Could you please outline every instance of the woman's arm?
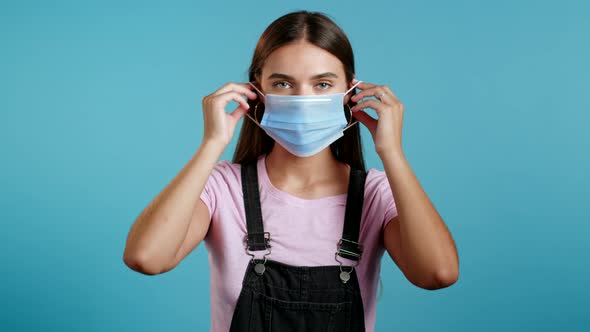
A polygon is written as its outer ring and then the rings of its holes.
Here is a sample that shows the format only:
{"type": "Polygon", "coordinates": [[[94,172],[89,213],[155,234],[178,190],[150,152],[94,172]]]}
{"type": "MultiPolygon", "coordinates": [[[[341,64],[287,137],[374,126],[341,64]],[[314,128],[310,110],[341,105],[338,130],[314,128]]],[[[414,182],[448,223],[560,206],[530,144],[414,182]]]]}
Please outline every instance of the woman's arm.
{"type": "Polygon", "coordinates": [[[223,145],[212,143],[204,143],[190,160],[175,177],[143,211],[133,224],[128,235],[123,258],[125,264],[135,271],[151,275],[165,272],[176,266],[189,250],[182,250],[182,257],[178,259],[181,246],[192,250],[202,241],[206,234],[209,226],[210,220],[206,205],[200,202],[199,198],[211,172],[224,149],[223,145]]]}
{"type": "Polygon", "coordinates": [[[427,289],[437,289],[447,287],[456,282],[459,272],[459,264],[457,251],[451,235],[437,211],[422,188],[404,156],[400,154],[392,153],[381,157],[383,164],[396,204],[398,216],[389,222],[384,231],[384,241],[387,251],[402,271],[408,280],[417,286],[427,289]]]}

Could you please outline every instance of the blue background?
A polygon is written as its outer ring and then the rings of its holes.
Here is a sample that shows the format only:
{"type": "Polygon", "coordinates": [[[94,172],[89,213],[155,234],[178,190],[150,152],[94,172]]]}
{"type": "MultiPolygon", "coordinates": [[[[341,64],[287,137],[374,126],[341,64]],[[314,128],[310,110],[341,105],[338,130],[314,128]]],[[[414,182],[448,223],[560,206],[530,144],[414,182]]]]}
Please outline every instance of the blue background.
{"type": "MultiPolygon", "coordinates": [[[[411,166],[454,235],[460,255],[461,279],[452,287],[432,292],[411,285],[387,257],[382,272],[384,290],[378,305],[377,331],[587,331],[589,322],[589,203],[590,135],[588,130],[590,71],[590,4],[582,1],[266,1],[143,1],[2,1],[0,7],[0,250],[0,331],[203,331],[209,328],[208,254],[202,244],[172,272],[150,277],[133,272],[121,261],[127,233],[138,214],[180,170],[199,147],[202,134],[201,98],[228,81],[244,81],[257,38],[271,21],[292,10],[303,9],[325,11],[348,33],[355,51],[359,79],[390,86],[406,107],[403,136],[404,149],[411,166]]],[[[368,166],[383,169],[367,131],[363,130],[368,166]]],[[[222,156],[230,160],[236,139],[222,156]]]]}

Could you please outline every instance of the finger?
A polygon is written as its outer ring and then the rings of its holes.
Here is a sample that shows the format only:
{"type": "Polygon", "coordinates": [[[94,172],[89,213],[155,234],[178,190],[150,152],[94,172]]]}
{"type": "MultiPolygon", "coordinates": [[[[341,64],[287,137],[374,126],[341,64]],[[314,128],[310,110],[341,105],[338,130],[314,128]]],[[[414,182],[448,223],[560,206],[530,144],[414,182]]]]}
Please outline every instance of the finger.
{"type": "Polygon", "coordinates": [[[356,88],[363,90],[371,88],[377,86],[374,84],[364,82],[360,82],[362,83],[358,84],[356,88]]]}
{"type": "Polygon", "coordinates": [[[353,117],[356,119],[368,128],[372,135],[373,134],[374,134],[377,127],[378,121],[378,120],[374,118],[365,112],[363,111],[355,111],[357,112],[353,112],[353,117]]]}
{"type": "Polygon", "coordinates": [[[240,93],[232,91],[228,91],[228,92],[223,93],[214,97],[215,98],[213,102],[215,103],[219,103],[220,104],[225,108],[230,101],[234,101],[240,104],[240,107],[245,108],[243,109],[248,110],[250,106],[240,93]]]}
{"type": "Polygon", "coordinates": [[[383,103],[379,101],[372,99],[367,99],[358,103],[358,104],[351,108],[351,110],[354,115],[354,112],[361,111],[367,108],[370,108],[376,111],[379,115],[383,112],[387,110],[390,106],[383,103]]]}
{"type": "Polygon", "coordinates": [[[217,90],[212,93],[211,95],[217,95],[230,91],[243,92],[248,91],[252,91],[250,86],[248,85],[250,84],[243,83],[239,83],[229,82],[224,85],[217,90]]]}
{"type": "Polygon", "coordinates": [[[214,96],[222,94],[231,91],[239,93],[245,95],[250,99],[256,99],[257,97],[257,93],[252,90],[253,89],[249,84],[245,83],[236,83],[230,82],[211,94],[211,96],[214,96]]]}
{"type": "Polygon", "coordinates": [[[383,85],[379,87],[381,88],[384,95],[387,95],[393,97],[393,99],[397,99],[397,97],[390,88],[390,87],[386,85],[383,85]]]}
{"type": "Polygon", "coordinates": [[[386,93],[385,89],[381,87],[377,86],[376,86],[369,88],[362,91],[358,93],[351,97],[352,102],[356,102],[365,98],[373,96],[379,99],[382,99],[386,93]]]}

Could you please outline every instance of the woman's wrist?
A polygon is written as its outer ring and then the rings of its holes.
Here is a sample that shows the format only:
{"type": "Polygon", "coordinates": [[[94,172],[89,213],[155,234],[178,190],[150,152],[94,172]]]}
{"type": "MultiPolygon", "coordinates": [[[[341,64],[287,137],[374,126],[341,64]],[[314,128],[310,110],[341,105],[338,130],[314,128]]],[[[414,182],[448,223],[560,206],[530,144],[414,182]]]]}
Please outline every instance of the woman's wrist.
{"type": "Polygon", "coordinates": [[[389,149],[378,151],[376,151],[381,160],[384,162],[387,160],[405,160],[405,156],[402,149],[398,148],[399,149],[389,149]]]}
{"type": "Polygon", "coordinates": [[[221,141],[217,140],[209,139],[205,139],[201,144],[198,150],[199,150],[200,154],[203,154],[207,156],[215,157],[216,159],[219,158],[225,149],[227,145],[227,144],[221,141]]]}

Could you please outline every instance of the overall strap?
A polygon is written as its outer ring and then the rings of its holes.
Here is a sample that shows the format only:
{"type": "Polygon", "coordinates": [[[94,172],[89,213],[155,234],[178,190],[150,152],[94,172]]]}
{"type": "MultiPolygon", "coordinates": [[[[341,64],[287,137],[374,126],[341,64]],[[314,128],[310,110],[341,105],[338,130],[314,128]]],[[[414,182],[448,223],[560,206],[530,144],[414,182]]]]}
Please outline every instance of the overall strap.
{"type": "Polygon", "coordinates": [[[343,234],[338,247],[337,255],[346,258],[351,259],[356,261],[360,260],[362,250],[362,246],[358,243],[359,239],[362,212],[364,197],[364,190],[366,178],[366,172],[359,169],[351,168],[345,214],[345,218],[343,230],[343,234]]]}
{"type": "Polygon", "coordinates": [[[257,165],[257,161],[246,163],[241,165],[241,173],[242,187],[245,211],[247,227],[247,249],[250,251],[256,251],[265,250],[270,247],[268,233],[264,232],[260,200],[258,176],[257,165]]]}

